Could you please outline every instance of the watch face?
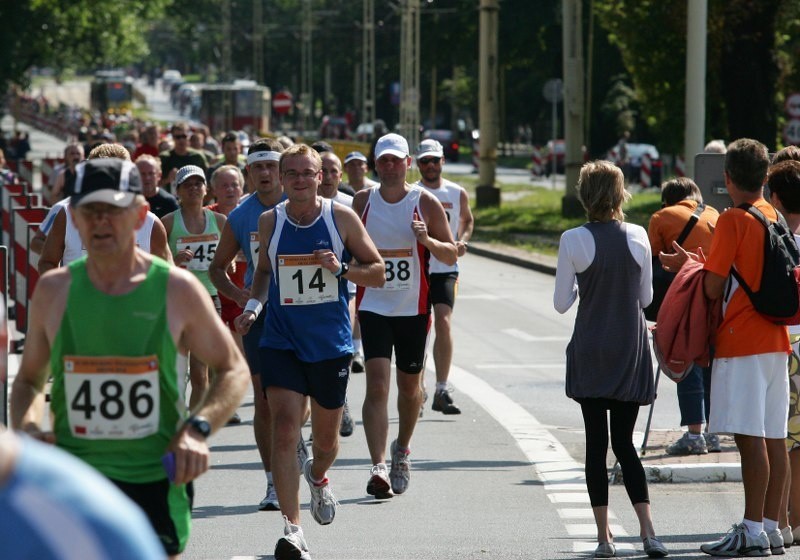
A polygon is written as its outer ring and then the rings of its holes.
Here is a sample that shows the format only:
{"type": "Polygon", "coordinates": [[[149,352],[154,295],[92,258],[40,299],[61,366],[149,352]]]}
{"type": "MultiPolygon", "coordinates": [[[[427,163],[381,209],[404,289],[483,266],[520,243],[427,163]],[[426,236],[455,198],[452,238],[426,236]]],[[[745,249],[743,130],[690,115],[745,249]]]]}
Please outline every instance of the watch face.
{"type": "Polygon", "coordinates": [[[209,422],[203,418],[193,417],[189,419],[188,423],[193,427],[205,438],[209,436],[211,432],[211,427],[209,422]]]}

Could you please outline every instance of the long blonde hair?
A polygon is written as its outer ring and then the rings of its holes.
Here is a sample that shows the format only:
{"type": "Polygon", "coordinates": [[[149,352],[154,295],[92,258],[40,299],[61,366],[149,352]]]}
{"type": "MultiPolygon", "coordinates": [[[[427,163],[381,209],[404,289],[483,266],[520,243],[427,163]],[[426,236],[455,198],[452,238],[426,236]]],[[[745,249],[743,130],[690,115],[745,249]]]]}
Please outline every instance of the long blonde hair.
{"type": "Polygon", "coordinates": [[[581,169],[578,183],[576,187],[579,199],[587,214],[587,218],[591,221],[607,222],[613,220],[623,221],[625,216],[622,210],[622,205],[630,199],[631,195],[625,188],[624,177],[621,170],[611,162],[602,160],[585,163],[581,169]]]}

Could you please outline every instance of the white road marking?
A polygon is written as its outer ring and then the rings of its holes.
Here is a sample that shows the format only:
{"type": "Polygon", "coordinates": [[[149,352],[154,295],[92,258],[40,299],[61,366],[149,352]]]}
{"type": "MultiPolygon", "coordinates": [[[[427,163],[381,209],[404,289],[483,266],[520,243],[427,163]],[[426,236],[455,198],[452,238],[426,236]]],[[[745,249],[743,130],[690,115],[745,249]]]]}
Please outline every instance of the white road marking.
{"type": "MultiPolygon", "coordinates": [[[[576,522],[593,518],[590,508],[575,508],[574,504],[589,504],[589,497],[585,490],[584,465],[574,460],[560,442],[528,411],[475,375],[454,365],[451,369],[450,381],[463,393],[477,403],[501,424],[514,439],[543,482],[549,500],[555,505],[569,535],[577,537],[572,544],[572,553],[592,552],[596,547],[596,525],[576,522]]],[[[621,525],[611,525],[613,534],[621,538],[628,535],[621,525]]],[[[630,543],[615,543],[617,550],[636,550],[630,543]]],[[[534,338],[526,333],[509,329],[527,337],[534,338]]],[[[609,519],[617,517],[609,509],[609,519]]]]}
{"type": "Polygon", "coordinates": [[[492,294],[465,294],[459,293],[456,298],[459,300],[467,299],[465,300],[484,300],[493,301],[497,300],[504,299],[503,297],[492,294]]]}
{"type": "Polygon", "coordinates": [[[483,370],[504,369],[512,370],[519,369],[533,369],[554,368],[558,368],[562,369],[565,368],[565,363],[549,363],[527,364],[508,364],[498,363],[478,364],[474,365],[475,369],[483,370]]]}
{"type": "Polygon", "coordinates": [[[518,329],[511,328],[507,329],[503,329],[501,332],[518,339],[528,342],[569,342],[570,338],[562,336],[535,336],[518,329]]]}

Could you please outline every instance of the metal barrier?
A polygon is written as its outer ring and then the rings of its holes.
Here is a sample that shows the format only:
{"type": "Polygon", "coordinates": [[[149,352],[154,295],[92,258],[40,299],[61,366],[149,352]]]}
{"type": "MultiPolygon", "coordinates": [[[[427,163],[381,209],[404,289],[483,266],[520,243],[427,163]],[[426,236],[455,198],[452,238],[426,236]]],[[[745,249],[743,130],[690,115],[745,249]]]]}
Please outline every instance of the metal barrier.
{"type": "Polygon", "coordinates": [[[12,258],[13,274],[12,285],[16,324],[17,331],[23,333],[27,332],[29,304],[33,289],[38,279],[38,263],[39,255],[29,250],[31,238],[36,234],[36,229],[46,216],[49,209],[39,206],[27,206],[19,208],[14,208],[11,213],[12,219],[12,242],[13,254],[12,258]],[[34,225],[33,230],[30,225],[34,225]]]}
{"type": "MultiPolygon", "coordinates": [[[[5,308],[2,320],[2,326],[8,331],[8,255],[8,248],[5,246],[0,246],[0,291],[3,297],[3,304],[5,308]]],[[[8,341],[4,350],[0,356],[2,372],[0,372],[0,392],[2,392],[2,421],[4,425],[8,425],[8,341]]]]}
{"type": "Polygon", "coordinates": [[[63,157],[46,157],[41,160],[40,171],[42,188],[52,183],[54,179],[54,175],[59,166],[63,165],[65,161],[63,157]]]}

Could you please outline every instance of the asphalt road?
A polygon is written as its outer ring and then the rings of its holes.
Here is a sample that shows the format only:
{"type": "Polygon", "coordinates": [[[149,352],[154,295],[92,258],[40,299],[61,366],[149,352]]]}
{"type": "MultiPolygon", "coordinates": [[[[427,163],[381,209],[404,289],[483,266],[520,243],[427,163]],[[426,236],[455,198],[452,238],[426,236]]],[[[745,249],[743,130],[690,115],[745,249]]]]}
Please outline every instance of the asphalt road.
{"type": "MultiPolygon", "coordinates": [[[[359,410],[364,390],[364,375],[353,374],[348,395],[357,424],[354,436],[342,439],[339,459],[328,475],[340,504],[334,524],[323,527],[316,525],[307,511],[308,490],[301,481],[303,527],[314,559],[537,559],[586,557],[594,547],[594,526],[583,479],[583,432],[579,406],[563,395],[564,349],[571,331],[574,311],[559,316],[551,307],[553,277],[469,255],[463,260],[459,295],[454,318],[455,355],[452,375],[453,397],[464,413],[459,416],[443,416],[426,408],[412,443],[413,472],[409,492],[381,503],[364,493],[370,465],[359,410]]],[[[214,439],[213,469],[198,481],[193,535],[185,557],[191,559],[242,558],[269,558],[282,527],[279,513],[255,511],[265,486],[251,434],[252,405],[249,399],[241,409],[244,425],[224,428],[214,439]]],[[[739,483],[667,484],[650,486],[656,529],[677,558],[701,558],[698,544],[713,539],[741,516],[742,498],[739,483]]],[[[636,519],[621,484],[610,487],[613,527],[621,556],[642,556],[636,519]]],[[[675,427],[678,417],[674,385],[663,384],[652,421],[655,428],[675,427]]],[[[390,406],[390,436],[396,432],[396,414],[390,406]]],[[[648,409],[643,408],[637,429],[643,430],[648,409]]],[[[434,372],[428,368],[427,382],[430,390],[434,372]]]]}

